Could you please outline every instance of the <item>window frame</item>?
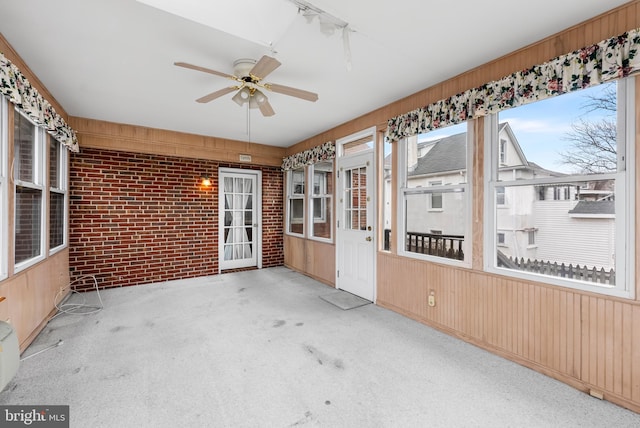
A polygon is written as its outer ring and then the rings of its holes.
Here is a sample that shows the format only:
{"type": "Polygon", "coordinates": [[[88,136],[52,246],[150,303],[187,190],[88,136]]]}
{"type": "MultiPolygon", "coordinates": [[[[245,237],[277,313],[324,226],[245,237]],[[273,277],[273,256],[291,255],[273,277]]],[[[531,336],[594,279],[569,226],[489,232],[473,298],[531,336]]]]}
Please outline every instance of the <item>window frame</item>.
{"type": "MultiPolygon", "coordinates": [[[[486,238],[484,244],[484,270],[490,273],[595,293],[631,299],[635,298],[635,222],[635,138],[635,81],[633,77],[618,80],[617,126],[618,168],[618,172],[587,175],[573,175],[565,177],[511,181],[497,181],[497,175],[499,167],[498,126],[498,114],[485,116],[485,153],[484,168],[485,172],[484,189],[486,197],[484,199],[484,234],[486,238]],[[495,195],[495,188],[500,186],[515,187],[523,185],[567,184],[608,179],[614,179],[616,184],[615,268],[616,272],[616,284],[612,286],[585,282],[505,268],[496,267],[497,233],[495,195]]],[[[541,194],[537,189],[536,195],[540,201],[541,194]]],[[[541,186],[545,191],[547,186],[541,186]]]]}
{"type": "Polygon", "coordinates": [[[507,140],[503,139],[500,139],[499,144],[499,161],[500,165],[505,165],[506,163],[506,156],[507,140]]]}
{"type": "Polygon", "coordinates": [[[286,184],[287,192],[286,221],[285,231],[289,235],[300,237],[304,237],[306,233],[305,221],[306,197],[306,170],[304,166],[300,168],[292,169],[287,171],[287,186],[286,184]],[[292,217],[291,206],[293,200],[302,200],[302,217],[292,217]],[[301,233],[293,232],[291,229],[292,224],[302,224],[303,229],[301,233]],[[295,173],[299,173],[300,171],[302,174],[302,182],[294,182],[293,178],[295,173]],[[296,191],[296,186],[301,184],[302,193],[296,191]]]}
{"type": "Polygon", "coordinates": [[[0,94],[0,281],[8,277],[8,260],[9,256],[8,239],[9,233],[8,226],[9,220],[8,207],[9,203],[8,196],[9,179],[8,174],[9,137],[8,112],[9,105],[7,100],[4,96],[0,94]]]}
{"type": "MultiPolygon", "coordinates": [[[[13,181],[14,213],[13,211],[14,225],[14,231],[13,229],[14,241],[13,251],[14,257],[14,273],[17,273],[46,259],[47,255],[47,232],[46,224],[48,217],[47,213],[48,209],[47,198],[45,197],[46,185],[45,167],[47,155],[45,151],[45,143],[47,139],[44,129],[36,124],[26,115],[17,108],[14,107],[14,128],[16,118],[20,115],[32,125],[34,129],[34,153],[33,182],[29,182],[21,180],[17,177],[15,148],[12,161],[14,173],[13,181]],[[17,197],[18,191],[18,187],[22,187],[39,191],[41,200],[40,207],[40,254],[25,260],[18,262],[15,261],[16,235],[18,228],[17,197]]],[[[11,143],[15,146],[15,134],[14,139],[11,143]]]]}
{"type": "MultiPolygon", "coordinates": [[[[428,198],[429,202],[429,211],[434,212],[440,212],[444,211],[444,199],[442,193],[429,193],[430,197],[428,198]],[[439,201],[439,206],[434,206],[434,199],[439,201]]],[[[435,180],[428,182],[429,187],[442,186],[443,184],[442,180],[435,180]]]]}
{"type": "MultiPolygon", "coordinates": [[[[466,179],[465,183],[410,188],[406,186],[408,175],[407,137],[398,141],[398,177],[396,186],[397,202],[396,210],[398,214],[395,226],[398,232],[396,238],[392,237],[395,241],[397,252],[399,256],[466,268],[471,268],[473,257],[472,251],[473,247],[472,242],[473,236],[472,232],[473,178],[473,152],[474,128],[471,121],[466,121],[466,128],[466,179]],[[408,251],[406,249],[406,196],[421,194],[445,193],[458,191],[462,187],[465,200],[465,204],[463,212],[464,217],[465,231],[463,244],[464,260],[460,260],[408,251]]],[[[431,204],[431,197],[428,202],[431,204]]]]}
{"type": "Polygon", "coordinates": [[[335,191],[335,165],[334,160],[326,160],[308,166],[309,195],[307,199],[308,213],[308,234],[309,239],[324,242],[333,242],[334,232],[333,226],[334,220],[333,195],[333,191],[335,191]],[[329,233],[329,238],[314,235],[314,223],[321,223],[327,221],[326,217],[327,203],[330,210],[329,233]],[[321,163],[331,163],[331,171],[322,171],[322,182],[320,191],[316,194],[315,189],[316,166],[321,163]],[[316,217],[314,210],[315,206],[314,202],[317,198],[321,201],[321,214],[320,218],[316,217]],[[327,180],[326,178],[327,172],[333,176],[333,187],[332,192],[327,192],[327,180]]]}
{"type": "MultiPolygon", "coordinates": [[[[58,152],[58,163],[57,167],[58,181],[58,187],[52,187],[51,182],[48,183],[49,187],[49,209],[51,206],[51,194],[55,193],[63,195],[62,244],[55,247],[51,247],[51,241],[50,237],[52,224],[50,213],[50,209],[47,210],[48,215],[49,235],[49,256],[54,254],[68,246],[68,221],[69,203],[68,180],[68,152],[61,142],[49,136],[49,144],[55,144],[58,152]]],[[[49,171],[51,171],[51,158],[49,155],[49,171]]]]}

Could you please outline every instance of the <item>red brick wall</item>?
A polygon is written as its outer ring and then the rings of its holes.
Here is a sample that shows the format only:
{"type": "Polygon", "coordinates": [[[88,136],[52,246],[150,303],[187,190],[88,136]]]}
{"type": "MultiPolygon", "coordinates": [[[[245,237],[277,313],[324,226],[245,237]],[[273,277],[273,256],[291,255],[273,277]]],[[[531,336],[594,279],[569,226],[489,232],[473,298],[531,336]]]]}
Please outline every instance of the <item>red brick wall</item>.
{"type": "MultiPolygon", "coordinates": [[[[72,155],[70,174],[70,270],[74,276],[91,274],[96,276],[100,287],[124,286],[216,274],[218,273],[218,166],[249,169],[251,166],[210,161],[82,148],[81,153],[72,155]],[[207,189],[200,185],[201,175],[210,175],[214,185],[207,189]]],[[[282,208],[282,172],[277,168],[263,166],[263,267],[283,265],[282,208]]]]}

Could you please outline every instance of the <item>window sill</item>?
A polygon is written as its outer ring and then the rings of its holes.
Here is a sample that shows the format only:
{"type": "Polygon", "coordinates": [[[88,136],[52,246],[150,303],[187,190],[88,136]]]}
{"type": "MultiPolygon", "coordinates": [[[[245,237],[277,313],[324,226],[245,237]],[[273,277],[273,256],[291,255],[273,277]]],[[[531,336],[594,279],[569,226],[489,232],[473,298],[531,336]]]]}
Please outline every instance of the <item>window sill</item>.
{"type": "Polygon", "coordinates": [[[67,244],[64,244],[49,250],[49,256],[51,256],[67,248],[67,244]]]}
{"type": "Polygon", "coordinates": [[[308,239],[313,241],[325,243],[329,244],[333,244],[333,239],[331,238],[326,238],[310,236],[308,239]]]}
{"type": "Polygon", "coordinates": [[[585,292],[589,292],[628,299],[634,299],[634,290],[625,290],[620,286],[612,286],[604,284],[598,285],[575,280],[549,276],[534,273],[515,270],[506,268],[488,267],[484,271],[506,277],[515,278],[528,281],[571,289],[585,292]]]}
{"type": "Polygon", "coordinates": [[[14,273],[18,273],[28,268],[37,264],[46,259],[44,255],[41,255],[34,258],[15,264],[14,269],[14,273]]]}
{"type": "MultiPolygon", "coordinates": [[[[402,257],[429,262],[441,264],[466,268],[471,268],[471,263],[469,255],[465,254],[468,260],[459,260],[436,256],[419,253],[410,252],[405,250],[400,250],[397,254],[402,257]]],[[[390,252],[385,250],[384,252],[390,252]]]]}

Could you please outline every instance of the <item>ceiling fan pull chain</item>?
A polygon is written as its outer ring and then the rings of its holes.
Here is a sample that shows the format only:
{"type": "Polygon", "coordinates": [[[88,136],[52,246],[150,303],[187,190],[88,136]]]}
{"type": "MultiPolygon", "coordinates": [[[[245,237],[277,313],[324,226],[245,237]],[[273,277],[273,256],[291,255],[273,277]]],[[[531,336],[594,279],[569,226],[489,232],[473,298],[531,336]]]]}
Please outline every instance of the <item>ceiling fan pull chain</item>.
{"type": "Polygon", "coordinates": [[[250,112],[249,103],[246,103],[247,119],[247,128],[248,142],[251,142],[250,129],[250,112]]]}
{"type": "Polygon", "coordinates": [[[350,44],[349,34],[351,30],[347,24],[343,29],[343,33],[342,36],[346,67],[347,71],[351,71],[352,67],[351,51],[350,44]]]}

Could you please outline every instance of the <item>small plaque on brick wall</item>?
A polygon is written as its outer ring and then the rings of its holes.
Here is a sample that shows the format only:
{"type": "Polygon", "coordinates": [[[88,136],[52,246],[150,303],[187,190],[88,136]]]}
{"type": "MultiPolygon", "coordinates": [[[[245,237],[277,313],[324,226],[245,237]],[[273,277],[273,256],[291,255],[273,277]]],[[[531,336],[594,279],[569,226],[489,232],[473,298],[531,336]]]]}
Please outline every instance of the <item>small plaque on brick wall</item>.
{"type": "Polygon", "coordinates": [[[242,162],[251,162],[252,158],[251,155],[244,154],[240,154],[239,156],[239,160],[242,162]]]}

